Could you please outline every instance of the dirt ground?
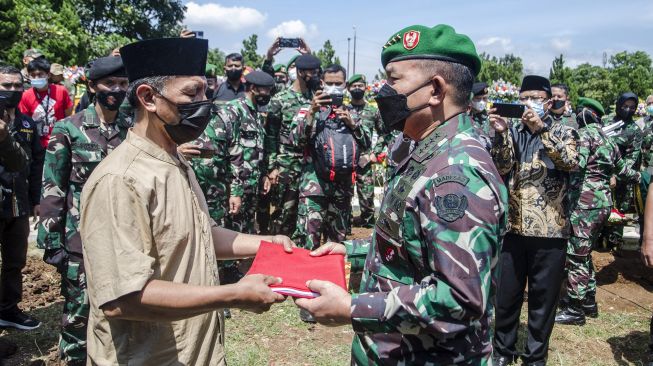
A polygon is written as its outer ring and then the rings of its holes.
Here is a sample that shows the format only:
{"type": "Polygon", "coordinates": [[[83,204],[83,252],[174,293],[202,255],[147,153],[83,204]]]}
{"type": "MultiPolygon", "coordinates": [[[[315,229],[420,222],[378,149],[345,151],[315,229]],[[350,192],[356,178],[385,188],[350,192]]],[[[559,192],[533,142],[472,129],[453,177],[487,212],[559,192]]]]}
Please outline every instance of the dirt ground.
{"type": "MultiPolygon", "coordinates": [[[[653,270],[646,268],[641,262],[638,252],[625,252],[618,256],[608,253],[593,253],[599,288],[597,296],[602,317],[594,322],[604,319],[609,322],[619,318],[609,317],[616,314],[634,315],[637,329],[627,334],[615,346],[608,339],[596,344],[587,344],[588,349],[596,348],[598,352],[605,352],[605,357],[611,356],[610,351],[614,354],[614,360],[609,358],[604,362],[590,362],[586,364],[609,365],[640,364],[647,343],[648,320],[653,310],[653,270]],[[635,354],[629,356],[617,353],[628,349],[633,342],[637,343],[635,354]]],[[[44,322],[43,326],[35,331],[27,332],[5,329],[0,334],[0,339],[9,340],[18,344],[19,350],[17,354],[4,362],[0,361],[0,365],[42,365],[51,364],[52,355],[56,345],[61,314],[61,298],[59,292],[60,276],[52,267],[42,262],[41,258],[33,254],[28,260],[27,266],[24,271],[24,297],[21,308],[44,322]]],[[[283,337],[262,336],[261,346],[266,349],[278,347],[281,343],[310,342],[319,342],[323,344],[340,343],[332,352],[341,352],[347,349],[347,344],[353,334],[350,327],[331,328],[305,325],[298,333],[286,332],[282,326],[279,332],[283,337]]],[[[567,337],[574,337],[572,333],[582,328],[563,327],[561,334],[556,326],[552,343],[552,349],[568,354],[573,351],[572,346],[565,346],[567,337]]],[[[253,325],[245,324],[236,324],[236,329],[244,334],[261,331],[251,327],[280,327],[273,318],[253,325]]],[[[288,309],[282,308],[277,316],[286,317],[295,316],[294,309],[290,304],[288,309]]],[[[352,237],[365,237],[369,235],[370,229],[354,229],[352,237]]],[[[273,364],[283,364],[292,359],[283,357],[273,364]]],[[[241,361],[234,364],[257,364],[258,362],[241,361]]],[[[611,324],[600,325],[607,328],[608,335],[611,324]]],[[[592,335],[580,335],[581,339],[592,335]]],[[[232,331],[227,338],[230,339],[234,333],[232,331]]],[[[561,361],[555,364],[569,364],[561,361]]],[[[240,336],[233,336],[236,340],[240,336]]]]}

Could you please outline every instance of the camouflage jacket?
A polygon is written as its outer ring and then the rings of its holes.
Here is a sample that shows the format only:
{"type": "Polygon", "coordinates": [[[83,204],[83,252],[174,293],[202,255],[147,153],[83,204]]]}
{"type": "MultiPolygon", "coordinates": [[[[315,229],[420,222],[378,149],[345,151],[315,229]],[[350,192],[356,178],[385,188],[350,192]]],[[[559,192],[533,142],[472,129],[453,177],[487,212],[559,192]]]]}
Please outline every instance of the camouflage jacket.
{"type": "Polygon", "coordinates": [[[609,181],[612,175],[618,175],[632,182],[637,181],[640,174],[626,165],[618,149],[603,132],[600,125],[590,124],[579,129],[578,154],[579,161],[577,170],[572,171],[569,195],[573,209],[593,209],[608,208],[612,206],[612,194],[609,185],[609,181]]]}
{"type": "MultiPolygon", "coordinates": [[[[291,127],[290,138],[294,145],[304,147],[304,156],[301,182],[299,187],[300,197],[313,196],[331,196],[337,192],[347,195],[353,195],[353,188],[355,181],[355,174],[351,181],[335,182],[330,182],[323,179],[316,173],[311,154],[312,144],[312,139],[315,135],[317,125],[321,123],[338,123],[342,124],[342,128],[347,128],[344,123],[335,119],[330,107],[322,107],[321,111],[315,114],[312,123],[308,123],[307,117],[307,113],[298,113],[293,120],[291,127]]],[[[368,150],[371,144],[371,132],[367,124],[362,121],[362,116],[358,114],[352,114],[352,118],[356,124],[356,128],[352,132],[361,152],[368,150]]]]}
{"type": "Polygon", "coordinates": [[[479,113],[471,113],[471,118],[473,125],[477,130],[478,133],[481,138],[481,142],[483,142],[489,152],[491,148],[492,143],[491,142],[494,135],[494,130],[491,128],[488,115],[484,110],[483,112],[479,113]]]}
{"type": "Polygon", "coordinates": [[[511,233],[526,236],[554,238],[569,238],[569,219],[570,209],[568,197],[569,183],[569,172],[577,168],[578,162],[577,144],[578,134],[574,129],[554,122],[547,116],[544,121],[549,130],[533,135],[526,126],[519,122],[502,133],[495,134],[491,153],[500,174],[507,177],[510,194],[509,229],[511,233]]]}
{"type": "Polygon", "coordinates": [[[43,173],[41,202],[37,241],[39,248],[48,249],[65,248],[67,252],[82,256],[81,238],[78,229],[80,196],[84,185],[94,169],[110,153],[123,141],[131,125],[126,121],[125,116],[119,113],[116,122],[108,126],[100,123],[93,103],[86,109],[55,124],[49,142],[46,153],[43,173]]]}
{"type": "Polygon", "coordinates": [[[382,135],[384,128],[378,108],[367,103],[361,106],[357,106],[350,104],[346,106],[355,119],[359,119],[370,133],[370,142],[374,131],[377,135],[377,144],[376,144],[370,148],[361,151],[361,155],[371,153],[380,154],[382,150],[377,153],[378,137],[382,135]]]}
{"type": "Polygon", "coordinates": [[[242,197],[244,193],[257,194],[262,169],[266,166],[264,162],[264,142],[265,136],[264,119],[250,100],[246,98],[241,98],[230,102],[223,107],[219,115],[225,120],[225,124],[231,124],[233,134],[231,138],[232,142],[229,149],[231,178],[230,195],[242,197]]]}
{"type": "Polygon", "coordinates": [[[572,128],[578,130],[579,126],[576,120],[576,115],[573,113],[569,115],[563,114],[559,116],[553,115],[551,115],[552,118],[554,123],[559,123],[563,125],[563,126],[567,126],[572,128]]]}
{"type": "Polygon", "coordinates": [[[266,139],[265,148],[268,159],[268,171],[283,166],[298,172],[302,170],[300,162],[303,155],[303,147],[294,145],[291,141],[290,137],[292,122],[294,118],[300,111],[300,107],[310,105],[311,99],[300,92],[295,91],[290,87],[274,95],[269,104],[266,126],[266,139]]]}
{"type": "Polygon", "coordinates": [[[0,188],[2,192],[2,210],[0,214],[0,218],[11,218],[30,215],[34,206],[39,204],[40,199],[43,162],[45,151],[40,143],[38,129],[35,122],[29,117],[22,114],[19,110],[15,108],[15,117],[10,126],[10,134],[0,145],[0,150],[6,149],[6,153],[23,151],[27,162],[17,171],[12,171],[11,164],[16,164],[26,160],[22,157],[14,157],[15,161],[6,166],[4,160],[0,165],[0,188]]]}
{"type": "MultiPolygon", "coordinates": [[[[616,144],[619,149],[626,166],[635,170],[639,170],[641,165],[641,154],[643,134],[641,130],[634,121],[628,121],[610,137],[613,143],[616,144]]],[[[620,118],[614,115],[614,117],[606,119],[604,123],[606,125],[617,122],[620,118]]],[[[621,182],[621,176],[616,178],[621,182]]]]}
{"type": "Polygon", "coordinates": [[[211,120],[201,136],[193,142],[205,149],[209,149],[214,151],[211,157],[191,159],[191,164],[199,184],[205,196],[211,218],[220,225],[224,224],[221,220],[225,217],[229,193],[229,186],[232,175],[230,151],[237,149],[233,137],[233,128],[231,122],[231,117],[221,105],[216,104],[211,120]]]}
{"type": "Polygon", "coordinates": [[[360,293],[352,295],[352,323],[355,333],[352,348],[352,363],[358,365],[409,365],[489,364],[491,355],[491,319],[498,271],[496,267],[506,226],[507,192],[488,152],[483,146],[467,114],[463,113],[453,117],[418,144],[409,158],[400,164],[390,180],[370,244],[366,246],[360,241],[347,243],[348,259],[356,259],[361,250],[368,250],[360,293]]]}
{"type": "Polygon", "coordinates": [[[650,161],[653,157],[653,116],[646,116],[638,121],[642,128],[642,132],[641,159],[642,164],[640,169],[644,170],[650,166],[652,162],[650,161]]]}

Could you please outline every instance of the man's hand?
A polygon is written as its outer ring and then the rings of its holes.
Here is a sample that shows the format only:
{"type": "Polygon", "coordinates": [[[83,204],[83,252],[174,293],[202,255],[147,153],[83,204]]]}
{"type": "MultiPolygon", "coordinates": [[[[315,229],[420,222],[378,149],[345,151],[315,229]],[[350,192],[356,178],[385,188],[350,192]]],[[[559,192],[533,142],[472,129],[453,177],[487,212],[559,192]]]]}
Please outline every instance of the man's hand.
{"type": "Polygon", "coordinates": [[[314,299],[307,299],[303,298],[295,300],[295,304],[299,307],[306,310],[313,315],[318,323],[329,326],[339,326],[351,323],[351,296],[347,291],[336,285],[331,282],[318,280],[312,280],[307,282],[307,286],[312,291],[320,294],[320,296],[314,299]]]}
{"type": "Polygon", "coordinates": [[[296,49],[299,53],[303,55],[312,53],[310,48],[307,44],[303,38],[300,38],[300,46],[296,49]]]}
{"type": "Polygon", "coordinates": [[[346,247],[342,244],[332,242],[328,242],[321,246],[310,252],[310,255],[317,257],[327,255],[335,254],[339,254],[346,255],[346,247]]]}
{"type": "Polygon", "coordinates": [[[528,127],[532,134],[538,133],[544,126],[544,124],[540,117],[531,108],[527,108],[522,117],[522,122],[528,127]]]}
{"type": "Polygon", "coordinates": [[[230,196],[229,201],[229,214],[235,215],[239,212],[242,204],[242,200],[241,197],[234,196],[230,196]]]}
{"type": "Polygon", "coordinates": [[[237,290],[237,294],[234,306],[241,309],[259,314],[269,310],[272,304],[285,301],[285,296],[271,291],[269,285],[281,283],[281,278],[259,274],[247,275],[233,285],[237,290]]]}
{"type": "Polygon", "coordinates": [[[279,174],[279,170],[275,168],[267,175],[267,178],[269,178],[271,184],[274,185],[278,184],[279,174]]]}
{"type": "Polygon", "coordinates": [[[324,93],[322,90],[318,90],[314,95],[312,101],[311,100],[310,113],[312,115],[318,112],[322,106],[324,106],[329,105],[332,101],[332,100],[329,94],[324,93]]]}
{"type": "Polygon", "coordinates": [[[370,153],[369,155],[369,159],[371,163],[378,163],[378,160],[375,154],[374,153],[370,153]]]}
{"type": "Polygon", "coordinates": [[[292,253],[294,247],[295,248],[296,247],[295,243],[288,237],[284,235],[276,235],[272,237],[271,242],[274,244],[283,245],[284,249],[284,251],[288,253],[292,253]]]}
{"type": "Polygon", "coordinates": [[[343,121],[348,128],[352,129],[352,130],[356,128],[357,126],[355,122],[351,116],[350,112],[342,107],[335,109],[335,111],[337,118],[343,121]]]}
{"type": "Polygon", "coordinates": [[[617,184],[616,176],[611,176],[609,183],[609,185],[611,189],[615,189],[617,184]]]}
{"type": "Polygon", "coordinates": [[[271,181],[266,175],[264,178],[263,176],[263,192],[262,190],[263,195],[267,195],[269,192],[272,186],[271,181]]]}
{"type": "Polygon", "coordinates": [[[281,48],[279,47],[279,43],[280,37],[277,37],[268,50],[266,55],[266,59],[270,61],[272,61],[273,60],[275,55],[276,55],[280,52],[281,48]]]}
{"type": "Polygon", "coordinates": [[[187,29],[183,29],[180,34],[180,37],[183,38],[195,38],[196,36],[195,32],[192,31],[187,29]]]}
{"type": "Polygon", "coordinates": [[[489,115],[488,116],[490,124],[491,127],[498,133],[502,133],[507,130],[507,126],[508,124],[507,119],[504,118],[499,115],[495,114],[497,108],[493,108],[488,111],[489,115]]]}
{"type": "Polygon", "coordinates": [[[199,145],[190,143],[187,143],[180,145],[177,147],[177,151],[187,159],[198,157],[201,153],[198,149],[202,146],[199,145]]]}
{"type": "Polygon", "coordinates": [[[647,238],[644,238],[643,243],[641,249],[641,253],[642,259],[645,265],[650,268],[653,268],[653,240],[647,240],[647,238]]]}
{"type": "Polygon", "coordinates": [[[34,206],[32,214],[34,215],[32,215],[38,222],[38,218],[40,217],[40,204],[39,206],[38,204],[34,206]]]}
{"type": "Polygon", "coordinates": [[[0,117],[0,142],[5,140],[9,134],[9,124],[5,121],[9,121],[9,117],[5,110],[4,113],[3,111],[4,115],[0,117]]]}

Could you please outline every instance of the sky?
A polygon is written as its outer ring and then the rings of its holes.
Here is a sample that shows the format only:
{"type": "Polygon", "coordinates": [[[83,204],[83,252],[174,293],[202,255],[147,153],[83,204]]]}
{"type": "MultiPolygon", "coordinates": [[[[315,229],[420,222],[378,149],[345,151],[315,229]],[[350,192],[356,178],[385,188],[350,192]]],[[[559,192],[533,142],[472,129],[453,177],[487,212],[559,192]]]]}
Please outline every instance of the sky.
{"type": "MultiPolygon", "coordinates": [[[[571,67],[587,62],[602,66],[605,57],[618,52],[642,50],[653,55],[653,0],[620,1],[592,0],[541,1],[521,0],[466,1],[414,0],[385,1],[337,0],[320,1],[260,0],[194,0],[185,2],[187,9],[184,25],[193,30],[202,30],[211,48],[217,48],[227,53],[240,51],[243,40],[253,34],[258,34],[259,53],[264,54],[276,36],[303,37],[314,51],[320,49],[326,40],[330,40],[343,65],[347,67],[348,43],[350,44],[349,73],[353,73],[354,26],[357,34],[355,72],[364,74],[371,79],[381,67],[380,54],[383,45],[391,35],[407,26],[418,24],[432,26],[443,23],[453,26],[457,32],[468,35],[476,45],[477,51],[499,57],[510,52],[522,58],[525,73],[547,76],[554,57],[563,54],[571,67]]],[[[275,57],[275,62],[285,62],[297,53],[292,50],[284,50],[275,57]]]]}

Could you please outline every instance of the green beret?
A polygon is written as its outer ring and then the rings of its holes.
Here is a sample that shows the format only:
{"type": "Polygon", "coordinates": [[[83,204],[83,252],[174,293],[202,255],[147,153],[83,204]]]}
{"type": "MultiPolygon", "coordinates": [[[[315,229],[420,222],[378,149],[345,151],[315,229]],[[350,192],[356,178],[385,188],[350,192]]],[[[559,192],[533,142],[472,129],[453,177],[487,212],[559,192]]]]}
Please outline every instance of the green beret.
{"type": "Polygon", "coordinates": [[[290,68],[291,65],[293,65],[298,57],[302,55],[301,54],[293,56],[290,60],[289,60],[287,64],[287,68],[290,68]]]}
{"type": "Polygon", "coordinates": [[[577,101],[578,108],[579,107],[585,107],[593,109],[599,116],[600,117],[604,115],[605,111],[602,105],[597,100],[590,98],[583,97],[579,97],[577,101]]]}
{"type": "Polygon", "coordinates": [[[413,59],[432,59],[459,63],[469,67],[473,71],[474,75],[478,74],[481,68],[481,60],[471,39],[465,35],[456,33],[452,26],[440,24],[432,28],[420,25],[409,26],[394,34],[383,47],[381,58],[384,69],[389,62],[413,59]]]}
{"type": "Polygon", "coordinates": [[[356,82],[362,81],[362,82],[366,83],[366,79],[364,75],[360,74],[353,74],[348,81],[349,86],[350,85],[356,82]]]}
{"type": "Polygon", "coordinates": [[[205,73],[205,77],[213,78],[217,77],[217,67],[216,65],[207,63],[206,66],[205,73]]]}
{"type": "Polygon", "coordinates": [[[273,68],[275,73],[277,72],[281,72],[285,73],[287,72],[287,68],[286,65],[282,64],[275,64],[273,68]]]}

